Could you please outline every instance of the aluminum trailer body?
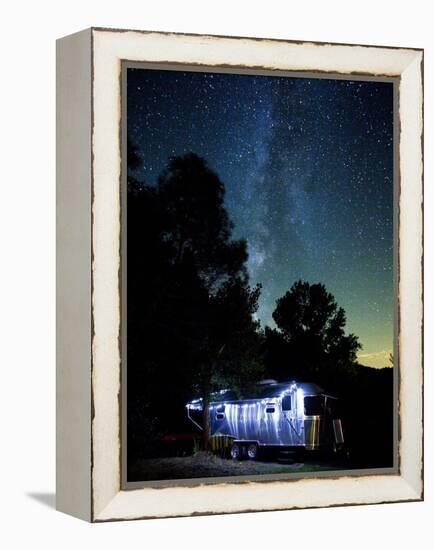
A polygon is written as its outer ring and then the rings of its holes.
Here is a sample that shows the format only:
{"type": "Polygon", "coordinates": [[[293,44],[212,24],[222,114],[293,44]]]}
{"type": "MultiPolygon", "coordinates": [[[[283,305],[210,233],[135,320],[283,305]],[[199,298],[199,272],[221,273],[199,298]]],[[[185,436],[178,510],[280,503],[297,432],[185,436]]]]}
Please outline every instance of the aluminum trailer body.
{"type": "MultiPolygon", "coordinates": [[[[292,382],[288,383],[269,382],[260,385],[254,395],[241,399],[234,399],[233,393],[228,389],[213,395],[209,408],[210,436],[226,436],[241,444],[251,443],[259,447],[301,448],[309,451],[342,446],[344,442],[341,421],[336,412],[336,398],[326,394],[317,384],[292,382]]],[[[196,413],[203,414],[202,399],[196,399],[186,404],[188,417],[200,428],[196,413]]]]}

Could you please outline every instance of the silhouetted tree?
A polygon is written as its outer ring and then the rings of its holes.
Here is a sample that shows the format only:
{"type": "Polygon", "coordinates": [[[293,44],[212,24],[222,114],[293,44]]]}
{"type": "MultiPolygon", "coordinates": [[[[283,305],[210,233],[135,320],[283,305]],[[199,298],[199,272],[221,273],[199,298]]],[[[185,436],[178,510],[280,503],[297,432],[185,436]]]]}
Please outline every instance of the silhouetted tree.
{"type": "Polygon", "coordinates": [[[256,311],[260,288],[249,289],[246,266],[247,254],[245,240],[232,240],[232,225],[224,205],[224,185],[216,174],[209,168],[204,160],[191,152],[183,157],[172,158],[167,168],[158,180],[158,193],[164,208],[162,223],[162,240],[171,247],[171,265],[174,270],[186,269],[197,278],[197,295],[202,297],[201,306],[195,310],[192,320],[196,367],[192,375],[192,382],[204,401],[204,447],[208,446],[209,430],[208,406],[212,392],[225,386],[236,386],[251,380],[254,372],[257,376],[261,366],[253,351],[258,337],[257,332],[258,324],[252,320],[256,311]]]}
{"type": "Polygon", "coordinates": [[[250,288],[243,279],[236,277],[224,282],[219,288],[215,294],[210,296],[209,307],[210,314],[206,337],[203,341],[203,360],[193,378],[197,386],[198,392],[203,397],[204,415],[204,428],[203,435],[204,447],[207,448],[210,433],[209,416],[209,406],[212,392],[221,389],[230,387],[235,393],[240,393],[260,379],[263,374],[263,363],[261,357],[262,336],[259,327],[259,322],[254,320],[253,316],[257,309],[261,286],[250,288]]]}
{"type": "MultiPolygon", "coordinates": [[[[199,393],[208,404],[212,392],[228,385],[240,385],[260,373],[262,366],[255,351],[259,341],[258,325],[253,319],[260,291],[259,287],[250,288],[248,284],[246,241],[232,239],[232,226],[224,205],[224,184],[199,156],[191,154],[172,158],[154,186],[141,185],[130,174],[128,189],[128,398],[129,445],[138,455],[144,439],[133,440],[146,418],[158,417],[158,422],[149,423],[157,433],[157,426],[174,429],[181,424],[185,402],[194,393],[199,393]]],[[[204,443],[206,447],[209,438],[208,417],[205,413],[204,443]]]]}
{"type": "Polygon", "coordinates": [[[310,378],[318,382],[324,382],[334,385],[335,379],[343,369],[351,369],[355,364],[358,351],[361,347],[356,336],[352,334],[345,335],[346,314],[342,307],[338,306],[334,298],[322,284],[310,284],[298,280],[284,296],[277,300],[273,318],[277,326],[277,330],[267,329],[267,343],[271,351],[271,375],[282,378],[285,372],[303,379],[310,378]]]}
{"type": "Polygon", "coordinates": [[[235,240],[231,238],[233,226],[224,205],[224,185],[216,174],[207,165],[206,161],[192,152],[181,157],[173,157],[170,161],[168,167],[158,179],[158,191],[160,200],[164,206],[162,225],[162,239],[172,247],[172,264],[176,266],[184,262],[192,264],[207,291],[213,292],[225,281],[237,276],[247,282],[247,272],[246,268],[247,252],[245,240],[235,240]]]}

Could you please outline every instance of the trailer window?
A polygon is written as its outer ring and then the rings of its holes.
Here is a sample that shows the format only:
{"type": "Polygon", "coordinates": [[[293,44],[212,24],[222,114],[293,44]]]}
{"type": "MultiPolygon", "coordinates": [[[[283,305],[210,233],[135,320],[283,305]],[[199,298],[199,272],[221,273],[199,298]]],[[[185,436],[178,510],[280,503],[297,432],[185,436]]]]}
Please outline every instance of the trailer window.
{"type": "Polygon", "coordinates": [[[224,405],[220,405],[216,407],[216,418],[217,420],[221,420],[225,418],[225,407],[224,405]]]}
{"type": "Polygon", "coordinates": [[[290,411],[291,409],[291,395],[287,395],[282,398],[282,410],[285,411],[290,411]]]}
{"type": "Polygon", "coordinates": [[[266,413],[273,413],[275,412],[275,408],[274,405],[270,404],[271,405],[267,405],[266,409],[266,413]]]}
{"type": "Polygon", "coordinates": [[[324,412],[324,396],[306,396],[304,399],[305,415],[309,416],[313,416],[322,415],[324,412]]]}

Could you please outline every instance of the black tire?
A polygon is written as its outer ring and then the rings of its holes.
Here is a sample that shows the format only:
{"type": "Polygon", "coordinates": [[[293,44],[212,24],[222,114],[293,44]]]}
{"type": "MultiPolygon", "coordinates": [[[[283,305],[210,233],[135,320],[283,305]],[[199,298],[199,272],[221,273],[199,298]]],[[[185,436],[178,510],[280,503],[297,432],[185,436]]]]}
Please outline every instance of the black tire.
{"type": "Polygon", "coordinates": [[[249,460],[256,460],[258,456],[259,447],[258,446],[256,443],[250,443],[252,444],[248,444],[246,450],[246,455],[249,460]]]}
{"type": "Polygon", "coordinates": [[[237,443],[233,443],[231,446],[230,451],[230,455],[233,460],[241,460],[242,458],[242,449],[241,445],[237,443]]]}

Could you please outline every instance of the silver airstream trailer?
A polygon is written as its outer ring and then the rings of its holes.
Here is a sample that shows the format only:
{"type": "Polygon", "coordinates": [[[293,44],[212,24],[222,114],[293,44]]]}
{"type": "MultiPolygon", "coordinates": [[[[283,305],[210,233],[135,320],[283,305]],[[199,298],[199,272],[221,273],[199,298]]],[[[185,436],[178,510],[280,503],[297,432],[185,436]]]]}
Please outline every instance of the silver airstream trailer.
{"type": "MultiPolygon", "coordinates": [[[[233,459],[240,459],[244,457],[255,459],[261,449],[294,450],[315,451],[342,447],[344,440],[341,419],[337,417],[336,407],[337,399],[327,394],[316,384],[295,382],[279,383],[273,380],[268,380],[258,384],[256,390],[240,399],[230,390],[223,390],[212,395],[212,401],[209,406],[210,436],[225,436],[231,440],[230,454],[233,459]]],[[[188,418],[202,430],[201,419],[203,411],[203,399],[191,400],[186,406],[188,418]]]]}

